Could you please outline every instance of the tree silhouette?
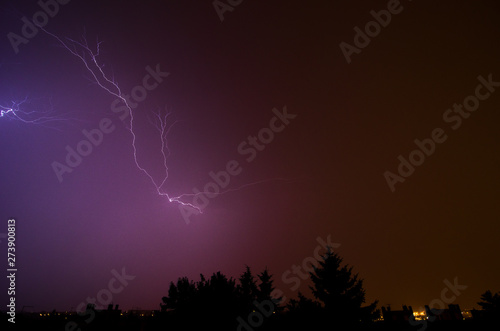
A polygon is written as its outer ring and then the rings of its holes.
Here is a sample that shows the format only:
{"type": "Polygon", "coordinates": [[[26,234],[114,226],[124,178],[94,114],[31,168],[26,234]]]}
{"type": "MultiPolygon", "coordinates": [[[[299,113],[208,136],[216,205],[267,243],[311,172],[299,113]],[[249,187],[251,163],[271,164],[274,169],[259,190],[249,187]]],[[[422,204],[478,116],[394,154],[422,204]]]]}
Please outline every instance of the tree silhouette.
{"type": "Polygon", "coordinates": [[[218,310],[223,309],[227,309],[225,311],[234,310],[237,302],[237,296],[235,280],[231,278],[228,279],[226,276],[219,272],[212,275],[209,282],[206,287],[207,289],[206,293],[201,292],[206,300],[205,302],[207,305],[216,306],[215,309],[218,310]]]}
{"type": "Polygon", "coordinates": [[[164,303],[161,307],[162,311],[167,311],[165,310],[170,309],[181,310],[188,309],[189,305],[193,302],[196,292],[196,288],[195,284],[186,277],[178,278],[177,284],[172,283],[171,281],[168,293],[168,297],[163,297],[162,300],[164,303]]]}
{"type": "Polygon", "coordinates": [[[270,300],[272,291],[274,290],[272,277],[268,272],[267,267],[263,272],[258,275],[259,281],[257,295],[257,299],[260,301],[266,300],[270,300]]]}
{"type": "Polygon", "coordinates": [[[186,277],[179,278],[176,284],[171,282],[167,297],[162,298],[163,304],[160,304],[163,312],[169,312],[170,322],[174,329],[184,327],[197,328],[203,325],[217,325],[222,328],[230,328],[234,322],[238,312],[238,300],[235,282],[232,278],[228,278],[220,272],[216,272],[207,280],[201,273],[199,282],[195,282],[191,281],[186,277]]]}
{"type": "Polygon", "coordinates": [[[298,294],[298,299],[291,299],[287,304],[285,308],[286,313],[285,317],[286,317],[285,321],[286,329],[291,330],[323,330],[326,323],[324,316],[324,309],[319,302],[306,297],[300,292],[298,294]]]}
{"type": "Polygon", "coordinates": [[[310,287],[313,292],[314,297],[322,302],[327,315],[333,319],[334,323],[347,324],[355,324],[364,321],[370,321],[373,319],[377,303],[376,301],[365,307],[361,307],[365,302],[365,290],[363,287],[363,280],[358,277],[358,274],[353,274],[352,270],[353,268],[347,265],[342,265],[343,259],[329,248],[327,252],[319,263],[319,267],[315,267],[313,272],[310,273],[313,286],[310,287]]]}
{"type": "Polygon", "coordinates": [[[498,293],[493,294],[490,290],[488,290],[481,295],[481,301],[477,303],[479,304],[486,313],[487,318],[488,317],[499,317],[500,315],[500,292],[498,293]]]}
{"type": "Polygon", "coordinates": [[[192,329],[209,326],[216,326],[220,330],[236,328],[237,316],[247,316],[257,308],[256,303],[271,299],[271,294],[274,288],[272,277],[266,269],[258,276],[259,282],[258,286],[248,266],[245,271],[239,278],[238,286],[235,280],[227,277],[220,272],[215,273],[207,280],[201,273],[199,282],[190,281],[187,277],[178,278],[177,283],[171,282],[168,292],[168,296],[162,297],[161,311],[168,316],[169,324],[174,329],[188,328],[192,329]]]}
{"type": "Polygon", "coordinates": [[[239,284],[237,288],[239,295],[240,309],[244,312],[248,312],[252,310],[253,305],[253,301],[257,299],[257,285],[255,281],[254,277],[251,272],[250,267],[246,266],[246,270],[239,278],[239,284]]]}
{"type": "Polygon", "coordinates": [[[273,297],[272,293],[275,289],[273,285],[274,281],[266,268],[265,270],[258,275],[259,282],[257,292],[257,300],[260,304],[265,301],[271,301],[274,306],[274,311],[277,311],[282,298],[278,297],[279,298],[273,297]]]}
{"type": "Polygon", "coordinates": [[[288,311],[291,315],[300,316],[307,316],[307,318],[317,315],[321,312],[322,308],[319,302],[313,300],[305,297],[300,291],[298,294],[298,300],[292,298],[288,303],[286,307],[288,311]]]}

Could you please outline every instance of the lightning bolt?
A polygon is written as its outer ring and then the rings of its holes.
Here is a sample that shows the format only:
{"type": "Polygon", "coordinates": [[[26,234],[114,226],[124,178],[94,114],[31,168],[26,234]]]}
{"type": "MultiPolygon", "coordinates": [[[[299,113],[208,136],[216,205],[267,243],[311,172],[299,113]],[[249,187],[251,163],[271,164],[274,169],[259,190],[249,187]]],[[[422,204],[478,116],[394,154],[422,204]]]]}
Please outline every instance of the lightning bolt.
{"type": "Polygon", "coordinates": [[[133,159],[137,168],[148,178],[153,185],[158,195],[167,198],[170,203],[175,203],[192,208],[201,214],[203,209],[194,204],[182,200],[188,197],[195,197],[201,194],[212,194],[217,196],[232,192],[241,190],[245,188],[271,181],[296,181],[296,179],[276,178],[267,179],[242,185],[236,188],[228,189],[217,193],[213,192],[202,192],[182,194],[178,196],[171,196],[162,190],[169,177],[169,173],[167,161],[170,154],[167,137],[171,129],[177,122],[169,123],[168,119],[171,113],[162,114],[161,112],[154,113],[155,120],[153,124],[158,131],[161,144],[160,152],[162,156],[162,160],[164,171],[163,177],[159,180],[155,180],[148,170],[142,165],[138,158],[136,145],[137,137],[134,131],[134,113],[133,109],[122,92],[117,82],[106,74],[103,69],[104,65],[99,63],[98,59],[102,42],[96,41],[95,51],[91,49],[84,33],[80,42],[69,38],[63,39],[41,27],[38,27],[43,31],[50,36],[56,39],[64,48],[81,61],[92,77],[92,81],[98,85],[103,90],[109,94],[121,100],[127,109],[129,114],[129,120],[127,129],[131,135],[132,139],[133,159]]]}
{"type": "Polygon", "coordinates": [[[25,105],[29,103],[27,96],[23,100],[19,101],[11,101],[8,106],[2,105],[0,103],[0,118],[3,118],[13,120],[17,120],[29,124],[38,124],[46,126],[45,124],[50,122],[63,121],[68,119],[55,116],[51,115],[53,108],[52,103],[49,111],[43,111],[39,110],[35,111],[26,109],[25,105]]]}
{"type": "Polygon", "coordinates": [[[167,161],[170,152],[168,148],[168,144],[167,137],[170,130],[177,122],[168,125],[168,119],[170,112],[163,115],[159,112],[155,114],[156,122],[155,126],[159,132],[161,143],[161,152],[164,171],[164,175],[159,181],[155,179],[146,168],[142,166],[138,158],[136,145],[137,137],[134,131],[134,112],[131,106],[123,94],[120,87],[116,81],[105,73],[103,69],[104,65],[99,63],[98,59],[100,52],[101,41],[97,41],[95,50],[91,49],[84,33],[81,42],[68,38],[63,39],[41,27],[39,28],[50,36],[54,38],[67,50],[81,61],[92,77],[93,82],[97,84],[100,88],[109,94],[121,100],[127,109],[129,114],[129,120],[127,128],[131,135],[132,139],[133,159],[136,166],[150,181],[159,195],[167,198],[169,202],[175,202],[193,208],[202,213],[202,210],[196,205],[179,200],[181,196],[177,197],[171,196],[162,189],[166,182],[169,176],[167,161]]]}
{"type": "MultiPolygon", "coordinates": [[[[201,191],[196,193],[192,193],[182,194],[177,197],[171,199],[178,199],[175,201],[181,203],[180,199],[188,197],[196,197],[200,195],[206,194],[220,196],[231,192],[238,191],[242,190],[246,188],[270,182],[280,181],[289,183],[296,182],[300,181],[300,178],[269,178],[241,185],[235,188],[228,189],[217,193],[210,191],[201,191]]],[[[194,208],[201,213],[199,206],[194,208]]]]}

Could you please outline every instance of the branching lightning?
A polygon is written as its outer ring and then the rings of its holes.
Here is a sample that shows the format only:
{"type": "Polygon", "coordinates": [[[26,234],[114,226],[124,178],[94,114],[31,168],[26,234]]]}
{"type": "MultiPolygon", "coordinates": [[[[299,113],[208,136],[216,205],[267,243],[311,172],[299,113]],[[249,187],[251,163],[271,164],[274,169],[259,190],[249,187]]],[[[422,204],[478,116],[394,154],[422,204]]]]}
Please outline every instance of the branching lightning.
{"type": "Polygon", "coordinates": [[[158,194],[165,197],[171,202],[175,202],[193,208],[202,214],[202,210],[196,205],[186,202],[180,200],[182,196],[174,197],[163,191],[163,187],[168,179],[169,175],[167,163],[167,159],[170,154],[168,147],[167,135],[172,127],[175,123],[168,125],[168,117],[170,113],[163,115],[160,112],[155,114],[157,120],[155,125],[160,134],[161,144],[161,152],[164,169],[164,176],[157,182],[147,169],[143,167],[138,159],[136,142],[137,137],[134,131],[134,112],[129,102],[122,92],[120,87],[116,81],[105,73],[103,69],[104,65],[98,63],[98,58],[100,54],[100,46],[103,42],[97,41],[95,50],[91,49],[84,34],[81,42],[68,38],[64,40],[43,28],[39,28],[43,31],[54,38],[67,50],[81,61],[98,86],[109,94],[121,100],[128,110],[129,116],[129,122],[127,128],[132,137],[132,141],[133,157],[135,164],[140,171],[147,176],[155,188],[158,194]]]}
{"type": "Polygon", "coordinates": [[[20,121],[24,123],[31,124],[38,124],[46,126],[47,123],[52,122],[63,121],[67,119],[52,115],[53,107],[51,103],[49,111],[33,110],[27,110],[25,106],[29,103],[27,96],[23,100],[19,101],[11,101],[8,106],[0,104],[0,118],[20,121]]]}
{"type": "MultiPolygon", "coordinates": [[[[171,199],[180,199],[188,197],[195,197],[202,194],[216,195],[218,196],[226,194],[231,192],[243,190],[243,189],[254,186],[263,184],[268,182],[281,181],[289,183],[299,181],[295,178],[293,179],[287,178],[270,178],[248,183],[244,184],[237,187],[228,189],[220,192],[219,193],[206,191],[201,191],[197,193],[190,193],[182,194],[177,197],[171,199]]],[[[201,212],[200,208],[196,208],[197,210],[201,212]]],[[[181,201],[176,201],[179,202],[181,201]]]]}
{"type": "Polygon", "coordinates": [[[182,200],[188,197],[195,197],[201,194],[221,195],[270,181],[290,181],[289,179],[279,178],[268,179],[243,185],[239,187],[222,191],[217,193],[211,192],[202,192],[182,194],[178,196],[171,196],[163,190],[169,176],[169,172],[167,161],[170,154],[167,137],[171,129],[177,122],[169,123],[168,118],[171,113],[162,114],[161,112],[155,113],[155,121],[154,125],[158,131],[161,143],[160,151],[162,156],[162,161],[164,170],[164,174],[160,180],[156,180],[150,173],[141,163],[138,158],[136,145],[137,137],[134,131],[134,111],[127,98],[122,92],[117,82],[106,74],[103,69],[104,65],[99,63],[98,59],[102,42],[96,41],[95,51],[91,49],[84,34],[80,42],[69,38],[63,39],[41,27],[40,29],[57,40],[64,48],[81,61],[92,77],[92,81],[109,94],[120,99],[128,110],[129,119],[127,128],[131,135],[132,139],[133,158],[136,166],[142,173],[148,177],[159,195],[167,198],[169,202],[174,202],[194,209],[201,214],[203,209],[194,204],[182,200]]]}

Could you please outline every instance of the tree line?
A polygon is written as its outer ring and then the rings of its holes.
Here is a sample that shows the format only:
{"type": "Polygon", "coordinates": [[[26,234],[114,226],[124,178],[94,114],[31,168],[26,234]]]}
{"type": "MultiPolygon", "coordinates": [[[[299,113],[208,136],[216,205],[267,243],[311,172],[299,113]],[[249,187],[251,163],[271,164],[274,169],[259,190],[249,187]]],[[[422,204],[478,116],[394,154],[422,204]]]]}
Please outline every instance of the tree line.
{"type": "Polygon", "coordinates": [[[236,330],[273,329],[278,325],[282,327],[288,324],[294,328],[301,326],[310,327],[313,321],[319,325],[330,323],[337,325],[352,326],[370,323],[377,316],[376,301],[365,306],[365,291],[362,279],[354,272],[351,266],[343,264],[343,259],[329,248],[310,275],[312,285],[310,286],[314,299],[308,298],[299,291],[298,298],[283,304],[281,297],[275,297],[273,277],[266,268],[255,276],[248,265],[238,279],[229,278],[219,271],[208,278],[201,274],[199,281],[190,280],[186,277],[181,277],[175,283],[171,281],[167,296],[162,297],[161,310],[167,317],[171,327],[197,327],[216,326],[220,329],[231,329],[236,330]]]}
{"type": "MultiPolygon", "coordinates": [[[[185,276],[170,284],[168,295],[163,297],[160,306],[165,325],[172,329],[196,329],[216,326],[218,330],[252,331],[257,330],[297,330],[321,328],[328,326],[337,329],[353,330],[373,326],[373,322],[380,317],[380,312],[377,308],[378,301],[366,303],[363,280],[353,271],[353,267],[343,263],[343,259],[329,248],[310,274],[312,299],[300,292],[297,298],[285,302],[273,292],[275,290],[273,277],[267,269],[254,275],[248,265],[238,279],[229,278],[219,271],[208,278],[201,274],[199,281],[190,280],[185,276]]],[[[482,309],[481,317],[490,321],[500,318],[500,292],[495,294],[486,290],[478,303],[482,309]]],[[[408,323],[407,329],[416,329],[408,323]]]]}

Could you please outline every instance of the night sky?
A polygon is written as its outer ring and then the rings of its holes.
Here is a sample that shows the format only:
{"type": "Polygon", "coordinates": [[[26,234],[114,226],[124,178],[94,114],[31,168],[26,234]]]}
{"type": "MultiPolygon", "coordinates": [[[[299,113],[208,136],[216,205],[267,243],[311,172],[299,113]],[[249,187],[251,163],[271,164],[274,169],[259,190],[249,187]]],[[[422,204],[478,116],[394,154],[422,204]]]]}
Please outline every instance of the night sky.
{"type": "MultiPolygon", "coordinates": [[[[0,8],[0,105],[7,107],[26,98],[20,107],[32,120],[50,114],[51,122],[26,123],[7,113],[0,117],[0,233],[7,233],[7,219],[16,219],[16,307],[33,306],[35,310],[70,310],[107,287],[114,270],[135,276],[112,300],[122,308],[157,309],[171,282],[184,275],[195,280],[218,271],[237,278],[248,264],[256,274],[268,266],[277,286],[289,299],[298,296],[291,280],[281,276],[315,252],[318,237],[340,244],[338,252],[364,280],[368,303],[378,298],[380,305],[412,305],[415,310],[441,297],[445,279],[468,287],[453,302],[472,309],[485,290],[500,291],[499,193],[500,89],[499,4],[495,1],[360,1],[244,1],[219,15],[211,0],[117,1],[70,1],[61,5],[43,28],[61,38],[79,41],[85,35],[92,50],[101,41],[99,61],[105,73],[116,80],[125,95],[142,84],[149,70],[166,72],[133,111],[138,160],[158,182],[164,172],[159,134],[152,122],[154,113],[170,111],[168,139],[168,178],[162,190],[170,196],[191,194],[213,180],[209,173],[217,173],[238,162],[239,173],[231,176],[226,193],[210,198],[202,214],[183,217],[178,204],[159,194],[150,180],[134,163],[131,132],[112,107],[115,98],[95,84],[82,62],[43,30],[14,48],[8,34],[22,35],[23,20],[43,10],[36,1],[2,1],[0,8]],[[58,179],[52,164],[66,164],[67,146],[73,149],[105,120],[109,130],[81,163],[58,179]],[[375,20],[372,13],[391,8],[391,22],[355,45],[356,26],[364,33],[366,24],[375,20]],[[413,152],[414,171],[400,167],[406,178],[397,172],[400,160],[419,148],[414,140],[427,142],[428,154],[413,152]],[[260,135],[268,142],[251,148],[248,137],[260,135]],[[272,120],[285,109],[290,119],[272,120]],[[387,172],[392,173],[394,192],[388,183],[387,172]],[[452,111],[467,100],[460,113],[452,111]],[[268,130],[274,124],[280,132],[268,130]]],[[[7,240],[0,236],[1,257],[7,254],[7,240]]],[[[309,296],[308,281],[302,280],[300,290],[309,296]]],[[[5,293],[8,283],[2,276],[0,292],[5,293]]]]}

